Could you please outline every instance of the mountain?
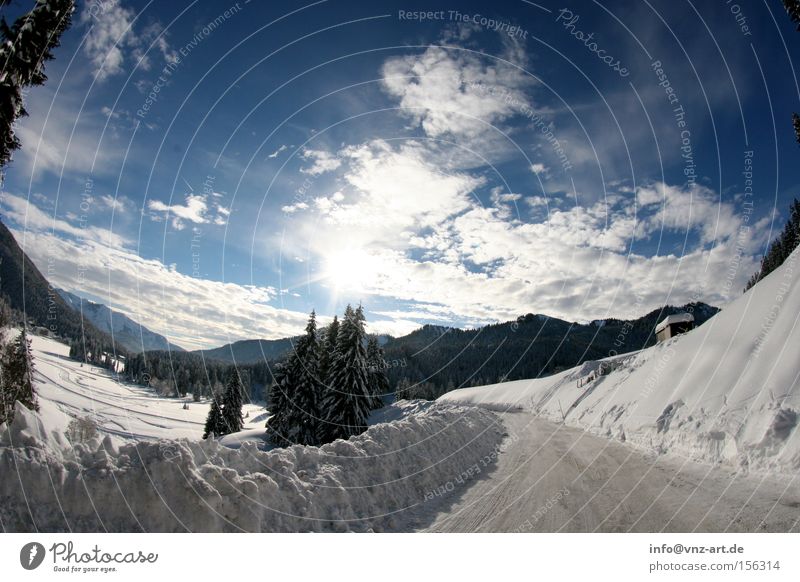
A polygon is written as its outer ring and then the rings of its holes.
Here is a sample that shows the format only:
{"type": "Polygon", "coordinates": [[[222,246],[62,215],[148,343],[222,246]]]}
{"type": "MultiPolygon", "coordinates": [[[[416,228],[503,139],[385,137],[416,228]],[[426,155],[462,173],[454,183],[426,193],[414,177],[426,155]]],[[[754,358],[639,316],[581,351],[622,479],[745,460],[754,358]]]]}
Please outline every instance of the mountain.
{"type": "Polygon", "coordinates": [[[116,342],[132,353],[155,350],[185,351],[180,347],[172,344],[163,336],[152,331],[121,313],[113,310],[102,304],[93,302],[61,289],[57,289],[57,293],[64,299],[66,303],[100,330],[112,336],[116,342]]]}
{"type": "MultiPolygon", "coordinates": [[[[224,362],[242,364],[252,364],[283,359],[293,348],[294,344],[300,336],[290,338],[284,338],[273,340],[243,340],[224,345],[217,348],[193,351],[193,353],[201,354],[204,358],[224,362]]],[[[382,334],[377,336],[379,344],[383,346],[393,339],[392,336],[382,334]]]]}
{"type": "Polygon", "coordinates": [[[250,364],[281,359],[288,354],[299,337],[283,338],[275,340],[266,340],[262,339],[252,340],[242,340],[216,348],[204,350],[198,350],[192,353],[200,354],[205,358],[224,362],[242,364],[250,364]]]}
{"type": "Polygon", "coordinates": [[[654,327],[664,316],[685,311],[693,312],[696,325],[700,325],[718,312],[717,308],[701,303],[693,303],[680,307],[666,306],[633,320],[608,319],[582,324],[536,314],[526,314],[515,321],[491,325],[472,330],[427,325],[405,336],[389,340],[384,346],[390,383],[395,386],[404,379],[416,387],[415,397],[435,398],[449,389],[553,374],[586,361],[638,350],[655,344],[654,327]]]}
{"type": "Polygon", "coordinates": [[[6,299],[10,307],[22,313],[28,323],[48,329],[51,333],[66,339],[78,341],[83,345],[97,352],[104,351],[114,352],[114,343],[109,335],[97,329],[90,321],[81,318],[81,314],[70,307],[51,285],[20,247],[10,230],[0,221],[0,295],[6,299]]]}

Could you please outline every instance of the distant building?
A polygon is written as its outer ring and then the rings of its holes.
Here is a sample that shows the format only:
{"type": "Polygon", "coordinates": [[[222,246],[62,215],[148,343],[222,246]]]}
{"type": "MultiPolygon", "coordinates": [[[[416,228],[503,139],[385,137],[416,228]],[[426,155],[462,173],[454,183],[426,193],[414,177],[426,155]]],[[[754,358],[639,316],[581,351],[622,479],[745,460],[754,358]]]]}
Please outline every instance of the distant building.
{"type": "Polygon", "coordinates": [[[658,342],[664,341],[679,334],[687,332],[694,328],[694,316],[690,313],[681,313],[668,316],[656,325],[655,330],[658,342]]]}
{"type": "Polygon", "coordinates": [[[100,363],[109,363],[112,370],[117,373],[122,373],[125,369],[125,357],[121,355],[115,356],[106,352],[102,352],[100,358],[100,363]]]}

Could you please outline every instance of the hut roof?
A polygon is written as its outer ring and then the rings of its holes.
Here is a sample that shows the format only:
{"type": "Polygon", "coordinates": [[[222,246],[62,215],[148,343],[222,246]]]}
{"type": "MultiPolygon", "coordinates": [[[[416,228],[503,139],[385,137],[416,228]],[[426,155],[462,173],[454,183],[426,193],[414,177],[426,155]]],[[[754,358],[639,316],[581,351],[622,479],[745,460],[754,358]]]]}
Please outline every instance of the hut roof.
{"type": "Polygon", "coordinates": [[[694,318],[692,314],[684,312],[667,316],[667,317],[657,324],[655,329],[656,333],[660,332],[668,326],[673,324],[680,323],[684,323],[693,322],[694,318]]]}

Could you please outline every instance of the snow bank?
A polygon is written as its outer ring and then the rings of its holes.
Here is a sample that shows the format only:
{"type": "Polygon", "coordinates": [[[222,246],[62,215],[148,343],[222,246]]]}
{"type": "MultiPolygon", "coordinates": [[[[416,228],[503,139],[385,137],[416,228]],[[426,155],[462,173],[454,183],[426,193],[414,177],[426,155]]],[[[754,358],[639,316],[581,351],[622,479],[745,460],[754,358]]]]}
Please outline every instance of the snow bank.
{"type": "Polygon", "coordinates": [[[19,407],[12,426],[0,426],[0,519],[6,531],[368,531],[401,529],[410,509],[433,497],[430,492],[455,481],[477,462],[496,450],[505,433],[493,413],[474,407],[435,405],[395,421],[377,424],[360,436],[319,447],[296,446],[265,452],[246,440],[235,450],[213,441],[167,440],[130,443],[117,446],[108,436],[72,447],[63,436],[46,429],[39,415],[19,407]]]}
{"type": "MultiPolygon", "coordinates": [[[[417,414],[437,405],[433,402],[422,400],[401,400],[372,412],[368,420],[368,426],[382,423],[395,422],[411,415],[417,414]]],[[[259,415],[256,420],[262,424],[257,428],[245,428],[239,432],[227,435],[220,439],[219,443],[230,448],[238,449],[246,442],[252,442],[259,450],[266,451],[276,448],[268,439],[263,426],[269,416],[269,412],[259,415]]],[[[256,421],[250,419],[251,423],[256,421]]]]}
{"type": "Polygon", "coordinates": [[[599,374],[600,362],[589,362],[551,377],[457,390],[440,397],[441,402],[478,404],[496,409],[519,407],[600,435],[623,440],[660,452],[673,452],[703,461],[730,464],[738,467],[796,475],[800,467],[800,433],[797,429],[800,401],[800,250],[796,250],[786,263],[699,328],[645,350],[603,360],[613,371],[605,375],[599,374]]]}

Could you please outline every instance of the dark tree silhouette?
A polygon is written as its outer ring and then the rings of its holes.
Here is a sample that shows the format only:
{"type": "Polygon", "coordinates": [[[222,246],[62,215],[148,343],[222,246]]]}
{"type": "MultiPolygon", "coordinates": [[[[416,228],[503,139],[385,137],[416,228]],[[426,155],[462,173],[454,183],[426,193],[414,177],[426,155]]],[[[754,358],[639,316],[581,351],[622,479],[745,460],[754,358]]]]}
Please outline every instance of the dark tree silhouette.
{"type": "Polygon", "coordinates": [[[19,18],[10,27],[4,18],[0,21],[0,138],[0,169],[8,164],[14,151],[20,147],[20,143],[14,132],[13,125],[19,118],[27,115],[24,105],[22,92],[25,87],[43,85],[47,78],[44,72],[44,63],[53,58],[52,50],[59,45],[61,35],[69,27],[74,9],[74,0],[37,0],[32,10],[19,18]]]}

